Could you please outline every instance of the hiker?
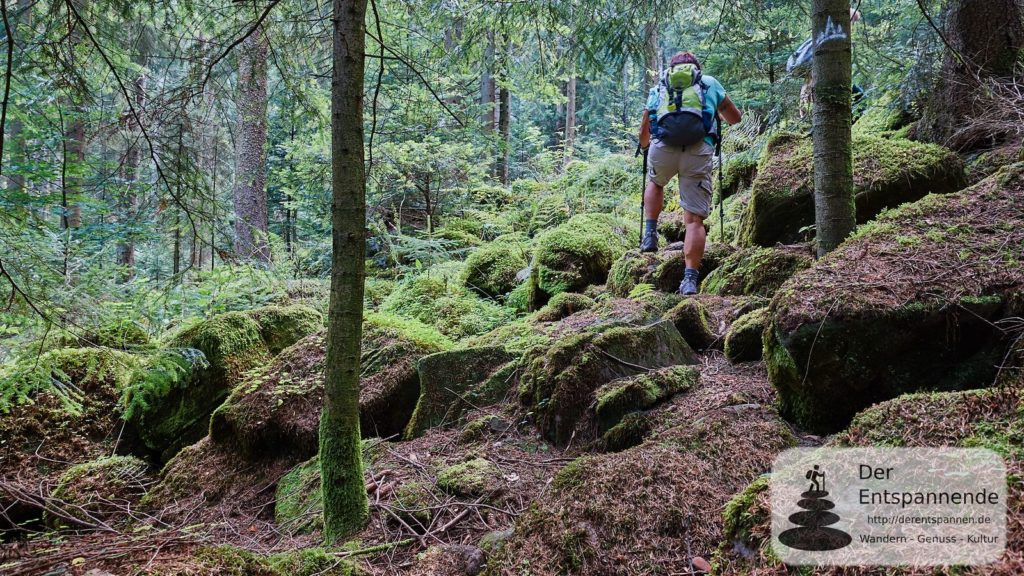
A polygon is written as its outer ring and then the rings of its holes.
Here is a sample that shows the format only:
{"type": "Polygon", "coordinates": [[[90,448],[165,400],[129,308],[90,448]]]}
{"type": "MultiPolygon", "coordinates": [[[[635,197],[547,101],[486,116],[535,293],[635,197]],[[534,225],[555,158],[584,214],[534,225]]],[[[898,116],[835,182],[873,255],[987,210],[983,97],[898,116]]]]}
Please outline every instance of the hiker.
{"type": "Polygon", "coordinates": [[[741,121],[741,113],[730,99],[719,81],[711,76],[703,74],[699,60],[691,52],[681,52],[674,55],[658,86],[651,89],[641,127],[640,144],[648,158],[649,168],[644,198],[644,230],[641,242],[641,252],[655,252],[658,248],[657,223],[664,201],[664,187],[678,173],[680,202],[684,212],[685,233],[684,246],[685,274],[678,292],[685,295],[697,293],[700,265],[705,250],[706,234],[704,222],[711,210],[713,157],[720,130],[720,119],[732,125],[741,121]]]}

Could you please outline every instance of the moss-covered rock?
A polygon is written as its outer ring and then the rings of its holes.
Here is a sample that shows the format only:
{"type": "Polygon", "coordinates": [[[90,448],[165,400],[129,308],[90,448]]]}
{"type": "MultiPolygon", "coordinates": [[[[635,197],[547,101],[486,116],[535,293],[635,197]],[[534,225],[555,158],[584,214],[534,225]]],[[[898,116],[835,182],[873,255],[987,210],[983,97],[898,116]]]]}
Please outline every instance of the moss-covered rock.
{"type": "Polygon", "coordinates": [[[658,226],[658,230],[668,243],[685,241],[686,226],[684,220],[684,213],[680,211],[663,212],[659,219],[658,226]]]}
{"type": "Polygon", "coordinates": [[[724,351],[727,358],[734,363],[760,360],[762,356],[762,334],[769,320],[768,308],[764,307],[747,313],[741,316],[734,322],[725,336],[724,343],[724,351]]]}
{"type": "Polygon", "coordinates": [[[771,304],[771,321],[765,333],[765,354],[772,383],[778,391],[782,412],[800,425],[816,431],[834,431],[845,426],[859,409],[902,393],[924,389],[951,390],[990,384],[1011,342],[994,323],[1020,314],[1020,294],[1024,287],[1024,263],[1020,255],[1024,240],[1024,214],[1018,209],[1024,199],[1024,165],[1018,164],[961,193],[942,196],[934,195],[892,211],[860,229],[839,248],[782,286],[771,304]]]}
{"type": "Polygon", "coordinates": [[[394,490],[394,496],[392,503],[396,513],[410,525],[426,529],[434,516],[436,501],[434,496],[430,489],[417,479],[405,479],[398,484],[394,490]]]}
{"type": "Polygon", "coordinates": [[[625,415],[622,420],[603,434],[600,440],[600,449],[604,452],[619,452],[641,444],[652,430],[653,426],[652,420],[646,413],[635,412],[625,415]]]}
{"type": "Polygon", "coordinates": [[[714,347],[720,340],[714,325],[705,305],[697,298],[687,298],[665,313],[661,318],[672,323],[690,346],[696,350],[704,350],[714,347]]]}
{"type": "Polygon", "coordinates": [[[262,335],[262,328],[251,313],[229,312],[202,321],[174,336],[170,343],[170,350],[154,355],[145,369],[137,371],[127,401],[126,416],[145,444],[165,461],[183,447],[196,441],[207,433],[210,414],[221,404],[235,386],[243,381],[248,370],[265,364],[271,359],[271,353],[262,335]]]}
{"type": "Polygon", "coordinates": [[[634,226],[630,226],[610,215],[604,214],[581,214],[574,217],[564,224],[540,234],[537,239],[534,266],[538,268],[539,289],[549,297],[567,291],[580,292],[589,285],[604,283],[612,264],[626,251],[636,245],[640,238],[634,226]]]}
{"type": "Polygon", "coordinates": [[[585,417],[589,400],[601,385],[616,379],[670,366],[696,363],[696,357],[684,339],[670,322],[662,321],[649,326],[641,327],[623,326],[574,334],[562,338],[546,349],[534,348],[523,358],[524,372],[520,381],[520,400],[533,407],[541,434],[556,444],[565,445],[581,425],[590,429],[579,431],[583,439],[596,439],[596,432],[585,417]]]}
{"type": "Polygon", "coordinates": [[[484,333],[511,320],[513,311],[492,301],[483,299],[468,290],[462,282],[462,265],[455,263],[447,263],[402,280],[381,304],[380,310],[385,313],[413,319],[432,326],[445,335],[457,340],[465,337],[484,333]]]}
{"type": "Polygon", "coordinates": [[[734,244],[739,242],[739,235],[744,214],[747,209],[752,193],[746,190],[727,197],[721,207],[716,206],[705,221],[708,237],[712,242],[734,244]]]}
{"type": "Polygon", "coordinates": [[[675,394],[694,388],[699,380],[699,370],[691,366],[680,365],[667,367],[636,375],[614,380],[601,386],[595,393],[596,399],[595,415],[598,434],[604,434],[620,423],[627,414],[648,409],[670,398],[675,394]]]}
{"type": "Polygon", "coordinates": [[[520,242],[512,238],[503,238],[484,245],[472,252],[466,260],[463,275],[463,281],[466,287],[475,290],[488,297],[502,297],[508,294],[518,285],[517,274],[528,266],[528,256],[527,247],[524,236],[520,242]]]}
{"type": "Polygon", "coordinates": [[[494,403],[502,399],[512,387],[512,381],[515,371],[514,356],[501,347],[467,348],[432,354],[421,358],[416,365],[419,378],[419,395],[414,412],[405,430],[405,437],[410,438],[417,437],[432,427],[456,424],[460,422],[462,414],[472,409],[494,403]]]}
{"type": "Polygon", "coordinates": [[[56,501],[54,505],[62,511],[60,515],[53,514],[51,509],[47,514],[47,524],[54,527],[75,526],[77,520],[93,526],[97,521],[109,523],[130,518],[130,512],[146,493],[146,488],[152,481],[148,464],[133,456],[106,456],[94,460],[72,466],[61,475],[51,495],[56,501]]]}
{"type": "Polygon", "coordinates": [[[672,293],[676,292],[684,275],[685,265],[681,251],[666,251],[658,253],[642,253],[637,250],[630,250],[615,262],[609,272],[607,286],[609,292],[618,297],[628,297],[639,284],[650,284],[652,288],[663,292],[672,293]]]}
{"type": "Polygon", "coordinates": [[[323,508],[319,456],[314,457],[296,466],[278,481],[275,493],[274,510],[274,519],[279,529],[289,534],[305,533],[322,529],[323,522],[322,515],[323,508]]]}
{"type": "Polygon", "coordinates": [[[751,186],[756,176],[758,167],[758,160],[752,152],[746,151],[733,156],[725,162],[720,189],[716,188],[715,200],[727,199],[751,186]]]}
{"type": "Polygon", "coordinates": [[[489,460],[480,457],[476,457],[444,468],[438,472],[436,481],[439,488],[453,495],[465,497],[477,497],[491,493],[501,488],[502,484],[502,474],[496,465],[489,460]]]}
{"type": "MultiPolygon", "coordinates": [[[[216,443],[230,446],[248,457],[270,457],[284,453],[302,460],[317,454],[320,416],[323,404],[323,383],[326,354],[325,332],[321,331],[306,338],[284,351],[264,367],[251,373],[245,382],[235,388],[228,399],[217,409],[210,421],[210,436],[216,443]]],[[[369,313],[364,320],[360,392],[360,423],[363,436],[389,436],[401,433],[412,414],[420,394],[419,378],[415,368],[417,358],[446,349],[452,345],[449,340],[431,328],[413,320],[369,313]]]]}
{"type": "Polygon", "coordinates": [[[738,251],[727,257],[716,269],[706,276],[701,284],[701,293],[709,294],[738,296],[745,295],[770,297],[789,278],[796,273],[811,266],[813,260],[811,256],[799,250],[779,248],[764,248],[754,247],[738,251]]]}
{"type": "MultiPolygon", "coordinates": [[[[872,219],[884,209],[919,199],[930,193],[942,194],[957,191],[967,184],[962,161],[951,151],[936,145],[870,135],[861,135],[853,139],[853,167],[857,221],[861,224],[872,219]]],[[[772,246],[779,242],[790,243],[802,241],[812,236],[814,223],[812,149],[811,140],[790,134],[773,136],[761,160],[753,186],[751,199],[743,218],[739,239],[741,245],[772,246]]]]}
{"type": "MultiPolygon", "coordinates": [[[[197,576],[355,576],[361,573],[354,564],[335,555],[331,551],[319,548],[298,549],[275,554],[265,555],[228,545],[200,546],[190,557],[186,574],[197,576]]],[[[169,576],[183,573],[180,559],[165,567],[158,559],[155,563],[150,563],[147,573],[156,576],[169,576]]]]}
{"type": "Polygon", "coordinates": [[[592,308],[595,304],[594,299],[582,294],[565,292],[559,294],[554,297],[540,310],[532,318],[538,322],[556,322],[575,313],[592,308]]]}
{"type": "Polygon", "coordinates": [[[250,312],[250,317],[260,325],[260,333],[267,347],[271,354],[276,354],[300,340],[306,336],[319,330],[324,326],[324,319],[321,313],[311,307],[299,304],[284,306],[273,306],[256,309],[250,312]]]}

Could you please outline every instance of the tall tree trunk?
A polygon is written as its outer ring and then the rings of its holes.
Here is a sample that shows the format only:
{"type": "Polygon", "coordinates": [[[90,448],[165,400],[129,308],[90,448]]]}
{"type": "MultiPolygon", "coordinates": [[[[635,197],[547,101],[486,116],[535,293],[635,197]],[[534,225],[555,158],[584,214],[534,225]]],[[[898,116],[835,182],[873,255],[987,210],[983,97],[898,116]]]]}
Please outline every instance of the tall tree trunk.
{"type": "Polygon", "coordinates": [[[836,247],[851,233],[855,226],[851,145],[851,53],[849,4],[847,0],[812,0],[812,32],[816,42],[812,71],[814,79],[813,142],[814,192],[818,254],[823,255],[836,247]]]}
{"type": "Polygon", "coordinates": [[[646,72],[645,75],[646,88],[652,88],[657,84],[661,66],[659,58],[658,45],[657,24],[653,21],[647,24],[645,31],[645,46],[644,55],[646,72]]]}
{"type": "Polygon", "coordinates": [[[493,32],[487,32],[487,45],[485,50],[483,68],[481,75],[481,88],[480,103],[482,107],[481,122],[485,130],[492,134],[496,127],[496,106],[496,85],[493,74],[495,55],[495,41],[493,32]]]}
{"type": "Polygon", "coordinates": [[[576,110],[577,100],[576,95],[577,79],[575,73],[575,65],[572,70],[565,86],[565,98],[566,96],[563,150],[563,166],[567,165],[572,159],[575,141],[576,131],[576,110]]]}
{"type": "Polygon", "coordinates": [[[240,259],[270,262],[271,257],[267,234],[268,230],[268,215],[266,181],[267,141],[267,63],[268,41],[261,26],[244,40],[239,48],[239,66],[236,105],[239,117],[236,135],[234,200],[235,218],[235,252],[240,259]]]}
{"type": "Polygon", "coordinates": [[[929,139],[962,150],[967,150],[993,144],[991,131],[966,131],[958,137],[957,132],[968,126],[973,118],[989,112],[985,102],[978,97],[984,93],[979,84],[990,78],[1010,76],[1024,45],[1024,4],[1018,0],[960,0],[951,2],[946,16],[945,37],[954,51],[947,51],[938,82],[924,119],[920,124],[921,135],[929,139]]]}
{"type": "Polygon", "coordinates": [[[500,71],[498,103],[499,107],[498,126],[500,137],[498,160],[498,177],[503,184],[509,184],[510,145],[511,95],[508,86],[508,65],[511,54],[511,45],[506,39],[503,43],[503,54],[500,71]]]}
{"type": "Polygon", "coordinates": [[[325,376],[324,407],[320,425],[320,455],[324,517],[324,536],[330,544],[362,528],[369,516],[361,459],[359,416],[359,385],[365,266],[365,183],[363,125],[364,27],[366,0],[333,0],[334,19],[332,93],[332,265],[325,376]]]}
{"type": "MultiPolygon", "coordinates": [[[[127,133],[129,141],[124,160],[122,171],[125,189],[119,198],[117,210],[117,218],[121,226],[122,235],[117,247],[117,264],[120,269],[120,282],[126,282],[135,275],[135,238],[133,228],[137,215],[139,203],[136,188],[141,160],[141,129],[134,115],[127,113],[127,133]]],[[[134,63],[140,67],[139,75],[132,84],[132,107],[141,114],[145,106],[146,68],[149,57],[149,42],[147,37],[139,45],[134,63]]]]}
{"type": "MultiPolygon", "coordinates": [[[[21,171],[25,168],[21,166],[25,156],[25,138],[23,132],[23,124],[19,117],[12,117],[11,113],[14,98],[11,94],[11,101],[8,105],[9,133],[9,143],[4,146],[8,166],[20,166],[17,170],[4,171],[13,191],[21,191],[25,185],[25,178],[21,171]]],[[[24,7],[20,14],[15,17],[15,11],[8,8],[9,23],[12,29],[13,42],[17,44],[20,40],[22,31],[31,34],[32,28],[32,15],[34,4],[24,7]]]]}
{"type": "MultiPolygon", "coordinates": [[[[69,230],[81,227],[81,207],[76,198],[81,194],[86,153],[85,118],[87,113],[86,94],[72,94],[69,100],[71,111],[71,117],[66,134],[67,141],[64,160],[66,175],[64,179],[63,204],[64,216],[61,223],[69,230]]],[[[72,26],[68,37],[71,49],[70,64],[76,66],[76,54],[85,39],[85,33],[80,22],[70,20],[72,26]]],[[[88,0],[80,0],[76,8],[80,14],[86,14],[89,8],[88,0]]],[[[72,87],[68,89],[73,92],[76,88],[72,87]]]]}

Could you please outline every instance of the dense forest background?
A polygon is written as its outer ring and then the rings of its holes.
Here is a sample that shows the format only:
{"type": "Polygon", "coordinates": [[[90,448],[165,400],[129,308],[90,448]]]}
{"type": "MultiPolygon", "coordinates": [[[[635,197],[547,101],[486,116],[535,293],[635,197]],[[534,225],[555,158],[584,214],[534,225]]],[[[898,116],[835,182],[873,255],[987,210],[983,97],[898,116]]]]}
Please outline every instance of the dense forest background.
{"type": "MultiPolygon", "coordinates": [[[[1012,575],[1024,570],[1024,0],[722,0],[717,2],[406,0],[180,0],[150,3],[121,0],[0,0],[0,574],[98,576],[149,574],[291,576],[370,574],[440,576],[791,574],[771,536],[770,473],[775,456],[793,447],[950,447],[991,449],[1008,470],[1005,551],[989,565],[887,568],[891,574],[1012,575]],[[701,230],[679,206],[677,182],[667,185],[658,251],[640,252],[642,168],[638,131],[650,88],[678,51],[692,51],[743,113],[742,123],[724,128],[697,294],[681,296],[687,235],[701,230]],[[801,45],[817,54],[810,66],[788,66],[801,45]]],[[[878,574],[866,566],[808,568],[815,575],[878,574]]]]}
{"type": "MultiPolygon", "coordinates": [[[[109,321],[133,320],[157,331],[196,314],[209,314],[272,299],[289,280],[327,277],[329,265],[329,4],[185,2],[161,5],[113,2],[38,2],[8,3],[5,10],[13,51],[7,106],[2,209],[5,276],[27,299],[13,298],[0,317],[5,359],[21,334],[58,327],[78,331],[109,321]]],[[[466,234],[482,227],[488,239],[511,231],[533,232],[514,222],[513,212],[555,205],[598,205],[631,217],[639,200],[639,162],[631,159],[641,109],[654,74],[676,50],[693,50],[746,114],[745,121],[725,136],[726,157],[749,149],[760,134],[809,127],[798,115],[800,79],[786,75],[785,60],[808,36],[809,7],[800,3],[756,1],[666,7],[626,2],[578,4],[380,3],[369,12],[365,95],[371,276],[392,279],[465,255],[474,242],[466,234]]],[[[929,21],[942,18],[942,4],[907,2],[866,3],[854,32],[854,79],[866,91],[862,106],[869,119],[895,114],[918,115],[941,64],[942,41],[929,21]]]]}

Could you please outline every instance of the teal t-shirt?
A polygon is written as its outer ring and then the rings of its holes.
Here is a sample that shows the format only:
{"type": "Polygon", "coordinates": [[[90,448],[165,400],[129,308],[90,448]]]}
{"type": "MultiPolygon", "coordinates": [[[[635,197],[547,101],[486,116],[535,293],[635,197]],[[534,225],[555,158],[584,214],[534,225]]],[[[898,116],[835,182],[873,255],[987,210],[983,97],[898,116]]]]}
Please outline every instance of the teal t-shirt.
{"type": "MultiPolygon", "coordinates": [[[[713,120],[719,107],[726,97],[726,91],[720,82],[712,76],[708,75],[702,75],[701,80],[706,87],[705,95],[704,114],[710,114],[713,120]]],[[[646,108],[652,111],[656,111],[660,103],[660,86],[656,86],[650,90],[647,102],[646,108]]],[[[710,145],[714,146],[714,139],[710,136],[706,136],[705,141],[710,145]]]]}

